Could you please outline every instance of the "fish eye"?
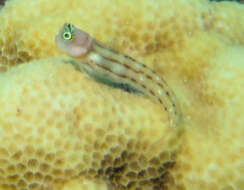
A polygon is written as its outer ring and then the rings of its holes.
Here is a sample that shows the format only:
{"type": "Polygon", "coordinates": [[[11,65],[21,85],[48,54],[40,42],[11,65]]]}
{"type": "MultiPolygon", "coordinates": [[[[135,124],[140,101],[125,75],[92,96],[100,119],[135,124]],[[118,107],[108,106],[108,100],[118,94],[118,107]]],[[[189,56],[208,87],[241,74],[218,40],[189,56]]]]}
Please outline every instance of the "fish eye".
{"type": "Polygon", "coordinates": [[[67,40],[71,40],[72,38],[72,36],[70,32],[64,32],[63,35],[63,39],[67,40]]]}

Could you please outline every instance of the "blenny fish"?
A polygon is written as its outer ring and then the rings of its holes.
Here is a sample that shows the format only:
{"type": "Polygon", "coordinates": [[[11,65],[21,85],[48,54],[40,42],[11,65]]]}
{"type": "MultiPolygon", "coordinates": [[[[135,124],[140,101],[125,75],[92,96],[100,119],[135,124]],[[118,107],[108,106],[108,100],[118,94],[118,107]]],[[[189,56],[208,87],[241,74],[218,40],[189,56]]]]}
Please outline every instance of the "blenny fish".
{"type": "Polygon", "coordinates": [[[83,30],[79,29],[72,24],[65,23],[55,38],[58,49],[72,57],[72,61],[80,70],[84,70],[86,72],[92,77],[99,81],[130,92],[141,93],[146,96],[159,103],[163,106],[163,110],[167,112],[170,126],[176,126],[179,122],[181,113],[176,101],[175,95],[164,80],[152,70],[144,64],[140,63],[134,59],[110,48],[95,39],[83,30]]]}

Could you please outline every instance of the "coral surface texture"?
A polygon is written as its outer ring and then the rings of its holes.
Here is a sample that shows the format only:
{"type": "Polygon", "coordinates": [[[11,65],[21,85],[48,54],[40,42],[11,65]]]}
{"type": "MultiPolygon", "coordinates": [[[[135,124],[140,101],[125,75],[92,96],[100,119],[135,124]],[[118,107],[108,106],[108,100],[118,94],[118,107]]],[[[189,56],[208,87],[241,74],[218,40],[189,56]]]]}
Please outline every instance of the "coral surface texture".
{"type": "Polygon", "coordinates": [[[244,47],[244,4],[228,1],[217,2],[205,0],[92,0],[9,0],[0,9],[0,183],[0,190],[212,190],[244,190],[244,47]],[[177,105],[181,108],[182,116],[178,126],[169,127],[166,113],[158,103],[152,101],[141,94],[131,93],[98,82],[72,65],[68,56],[58,50],[55,44],[55,36],[63,24],[68,22],[77,26],[108,46],[134,58],[154,70],[165,80],[176,95],[177,105]]]}

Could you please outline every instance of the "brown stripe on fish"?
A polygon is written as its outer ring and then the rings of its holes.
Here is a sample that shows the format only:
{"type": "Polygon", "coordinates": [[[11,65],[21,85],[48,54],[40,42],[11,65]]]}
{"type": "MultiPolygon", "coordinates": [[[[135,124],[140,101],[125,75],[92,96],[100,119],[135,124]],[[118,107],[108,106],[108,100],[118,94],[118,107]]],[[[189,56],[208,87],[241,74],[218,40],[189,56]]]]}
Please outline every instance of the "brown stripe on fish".
{"type": "Polygon", "coordinates": [[[153,80],[152,76],[148,75],[149,74],[146,74],[146,78],[147,78],[151,80],[153,80]]]}
{"type": "Polygon", "coordinates": [[[154,97],[155,95],[155,94],[151,89],[150,92],[154,97]]]}
{"type": "Polygon", "coordinates": [[[158,82],[157,81],[158,86],[161,86],[159,87],[164,88],[163,84],[162,84],[158,82]]]}
{"type": "Polygon", "coordinates": [[[122,55],[126,58],[129,59],[134,62],[137,62],[135,59],[129,56],[125,55],[122,55]]]}
{"type": "Polygon", "coordinates": [[[166,90],[166,95],[169,96],[170,96],[169,92],[167,91],[166,90]]]}
{"type": "Polygon", "coordinates": [[[112,58],[102,55],[100,55],[102,58],[112,62],[116,64],[118,64],[123,66],[128,69],[129,69],[138,74],[144,74],[144,72],[142,71],[135,70],[135,69],[128,65],[123,63],[118,60],[112,58]]]}
{"type": "MultiPolygon", "coordinates": [[[[134,83],[138,83],[136,84],[140,85],[136,79],[132,78],[129,77],[123,74],[120,74],[113,71],[107,67],[98,63],[97,63],[94,61],[90,62],[101,68],[115,75],[115,76],[119,76],[119,77],[128,79],[134,82],[134,83]]],[[[145,85],[141,85],[144,86],[145,88],[145,85]]]]}

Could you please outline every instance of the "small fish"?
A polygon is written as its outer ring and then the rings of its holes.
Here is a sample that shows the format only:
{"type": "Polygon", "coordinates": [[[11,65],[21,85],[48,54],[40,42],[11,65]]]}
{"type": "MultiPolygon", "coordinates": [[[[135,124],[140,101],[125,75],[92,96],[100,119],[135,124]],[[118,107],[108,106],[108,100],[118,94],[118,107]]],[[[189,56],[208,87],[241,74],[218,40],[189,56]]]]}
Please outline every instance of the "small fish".
{"type": "Polygon", "coordinates": [[[76,67],[78,62],[78,68],[83,70],[98,81],[123,89],[130,92],[140,93],[158,102],[162,105],[165,112],[167,112],[170,126],[176,126],[180,120],[181,113],[176,101],[175,95],[163,79],[152,70],[145,65],[128,56],[118,52],[106,46],[90,36],[89,34],[71,24],[65,23],[63,27],[60,30],[55,39],[57,47],[62,51],[71,56],[74,61],[72,61],[76,67]]]}

